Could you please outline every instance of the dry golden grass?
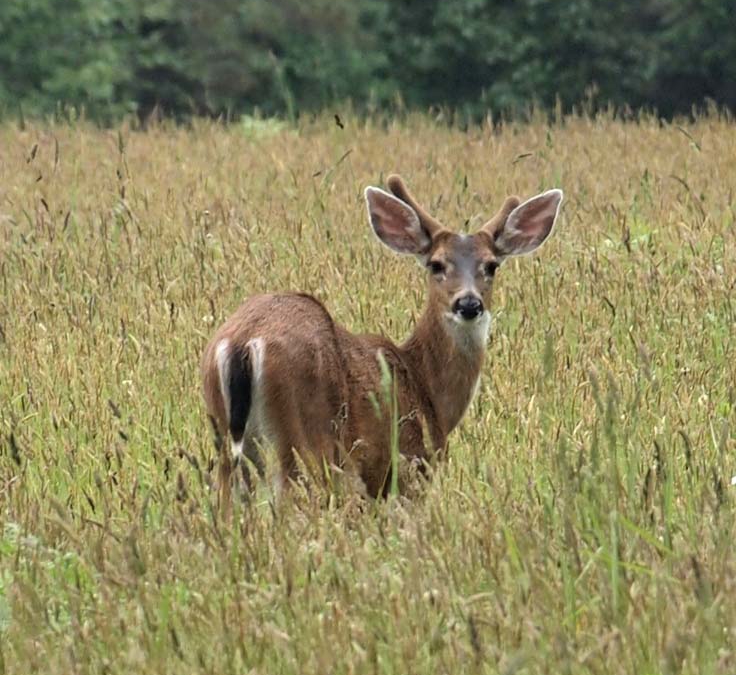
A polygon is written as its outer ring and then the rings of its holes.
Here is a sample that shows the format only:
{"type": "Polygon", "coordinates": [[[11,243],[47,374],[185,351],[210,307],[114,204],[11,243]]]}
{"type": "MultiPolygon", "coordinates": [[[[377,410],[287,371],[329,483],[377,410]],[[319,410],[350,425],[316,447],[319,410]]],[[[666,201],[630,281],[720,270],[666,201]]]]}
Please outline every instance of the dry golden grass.
{"type": "Polygon", "coordinates": [[[187,130],[164,126],[143,132],[64,127],[0,128],[0,673],[733,673],[736,669],[736,556],[734,552],[736,325],[736,128],[713,115],[686,126],[580,118],[458,131],[418,117],[388,124],[347,120],[343,131],[324,118],[291,130],[262,125],[246,130],[202,122],[187,130]],[[423,303],[424,283],[419,267],[380,248],[369,231],[361,193],[392,170],[404,174],[414,191],[452,228],[475,227],[511,192],[526,196],[553,186],[566,190],[563,217],[553,238],[537,256],[510,262],[498,274],[493,335],[479,396],[451,440],[451,458],[416,497],[360,505],[346,489],[297,491],[274,511],[263,484],[254,503],[229,525],[218,520],[207,477],[214,454],[199,394],[198,355],[217,324],[250,292],[290,288],[312,292],[324,301],[338,321],[357,331],[382,331],[398,339],[407,334],[423,303]]]}

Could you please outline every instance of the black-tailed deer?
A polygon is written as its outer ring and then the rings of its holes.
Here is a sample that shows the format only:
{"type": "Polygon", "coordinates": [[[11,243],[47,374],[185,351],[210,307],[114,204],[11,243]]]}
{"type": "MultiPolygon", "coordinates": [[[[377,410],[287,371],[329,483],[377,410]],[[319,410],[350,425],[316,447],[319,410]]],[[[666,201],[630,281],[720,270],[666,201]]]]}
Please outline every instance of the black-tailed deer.
{"type": "Polygon", "coordinates": [[[282,483],[297,473],[296,453],[323,466],[336,465],[357,473],[373,497],[386,492],[391,465],[392,421],[377,402],[386,365],[392,376],[393,407],[400,421],[393,429],[402,456],[422,461],[444,451],[448,436],[460,421],[477,388],[491,320],[488,310],[495,272],[504,259],[533,252],[547,239],[553,228],[563,196],[561,190],[549,190],[524,202],[510,196],[496,215],[471,236],[448,231],[416,202],[398,175],[387,180],[390,193],[371,186],[364,190],[370,223],[379,240],[395,252],[414,255],[426,269],[429,300],[411,336],[399,346],[381,336],[352,334],[336,323],[318,299],[299,293],[256,295],[245,301],[217,332],[205,350],[201,366],[205,400],[220,452],[219,485],[223,507],[229,507],[232,471],[246,457],[261,470],[258,446],[261,442],[277,451],[282,483]]]}

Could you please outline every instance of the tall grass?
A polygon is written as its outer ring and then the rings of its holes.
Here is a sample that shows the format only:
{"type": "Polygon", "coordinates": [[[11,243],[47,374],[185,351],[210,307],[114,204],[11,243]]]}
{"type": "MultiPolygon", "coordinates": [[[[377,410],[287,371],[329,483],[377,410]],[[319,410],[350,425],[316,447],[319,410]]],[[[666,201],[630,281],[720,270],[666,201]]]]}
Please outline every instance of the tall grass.
{"type": "Polygon", "coordinates": [[[415,116],[395,124],[346,120],[342,130],[326,118],[261,135],[202,122],[187,130],[164,125],[142,132],[67,126],[0,129],[0,673],[731,673],[736,672],[736,555],[734,549],[736,334],[736,130],[732,122],[711,115],[686,125],[587,117],[458,131],[415,116]],[[457,229],[478,227],[509,192],[527,196],[554,186],[566,190],[561,224],[539,255],[510,262],[498,273],[492,340],[479,394],[451,442],[450,457],[415,496],[365,504],[346,485],[294,491],[275,508],[266,482],[230,524],[219,520],[209,482],[214,453],[199,394],[198,359],[216,326],[251,292],[288,288],[314,292],[347,327],[404,338],[422,307],[425,284],[419,267],[380,248],[369,231],[361,194],[397,170],[442,221],[457,229]]]}

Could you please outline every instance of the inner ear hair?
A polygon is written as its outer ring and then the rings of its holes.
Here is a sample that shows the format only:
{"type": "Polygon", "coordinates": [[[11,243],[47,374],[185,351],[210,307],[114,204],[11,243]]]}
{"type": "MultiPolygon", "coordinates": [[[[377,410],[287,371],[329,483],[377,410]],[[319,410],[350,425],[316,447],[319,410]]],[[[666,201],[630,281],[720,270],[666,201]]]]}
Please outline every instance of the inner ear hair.
{"type": "Polygon", "coordinates": [[[508,196],[505,200],[500,210],[489,220],[482,226],[481,230],[489,234],[494,241],[495,239],[513,210],[521,204],[521,199],[517,196],[508,196]]]}

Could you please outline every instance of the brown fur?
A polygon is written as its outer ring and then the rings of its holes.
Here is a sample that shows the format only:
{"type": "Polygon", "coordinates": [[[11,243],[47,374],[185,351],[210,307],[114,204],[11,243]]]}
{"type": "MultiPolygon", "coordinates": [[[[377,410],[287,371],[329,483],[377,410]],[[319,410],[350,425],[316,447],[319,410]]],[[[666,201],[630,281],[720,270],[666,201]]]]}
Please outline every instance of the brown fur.
{"type": "MultiPolygon", "coordinates": [[[[223,438],[228,437],[227,418],[215,363],[215,349],[224,338],[243,349],[252,336],[264,338],[265,356],[263,376],[265,405],[284,478],[294,478],[296,470],[292,450],[311,452],[319,461],[355,469],[372,496],[384,491],[390,465],[390,426],[377,415],[371,392],[381,401],[381,371],[377,357],[380,349],[395,378],[400,420],[399,448],[405,457],[426,460],[436,451],[445,447],[448,434],[456,426],[470,399],[483,359],[483,351],[463,352],[439,326],[438,308],[428,307],[412,336],[400,347],[376,335],[353,335],[333,322],[324,307],[313,297],[297,293],[252,296],[223,324],[207,347],[201,364],[206,406],[223,438]],[[423,438],[425,425],[431,438],[423,438]]],[[[223,447],[223,460],[228,463],[230,447],[223,447]]],[[[221,482],[229,479],[221,473],[221,482]]]]}
{"type": "MultiPolygon", "coordinates": [[[[261,386],[257,392],[266,420],[268,440],[277,448],[282,480],[296,476],[295,452],[321,466],[338,465],[358,474],[370,495],[377,496],[386,491],[391,464],[389,410],[382,402],[380,354],[385,358],[394,379],[399,418],[399,446],[402,456],[426,462],[446,449],[448,435],[460,421],[472,398],[484,359],[485,339],[462,340],[462,329],[453,324],[450,309],[457,296],[470,290],[489,307],[493,277],[484,270],[498,259],[493,239],[519,200],[509,197],[498,215],[473,236],[461,236],[444,229],[421,209],[397,176],[388,180],[393,193],[414,209],[431,243],[428,251],[422,251],[422,260],[443,264],[441,272],[429,272],[429,301],[411,336],[401,346],[377,335],[354,335],[335,323],[323,305],[312,296],[296,293],[259,295],[250,298],[220,327],[204,352],[201,367],[206,407],[222,439],[228,437],[228,413],[222,396],[216,360],[217,345],[225,339],[240,353],[248,354],[248,342],[260,337],[265,347],[261,386]]],[[[224,502],[228,502],[231,465],[229,446],[221,452],[220,483],[224,502]]],[[[399,229],[395,239],[402,247],[407,234],[399,229]]],[[[381,212],[389,217],[397,210],[388,208],[381,212]]]]}

